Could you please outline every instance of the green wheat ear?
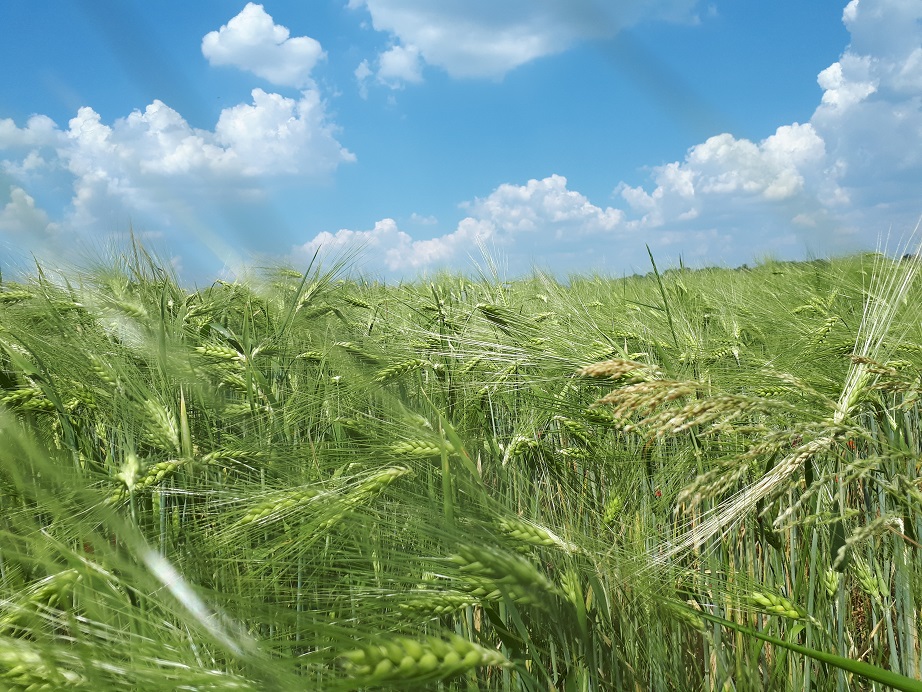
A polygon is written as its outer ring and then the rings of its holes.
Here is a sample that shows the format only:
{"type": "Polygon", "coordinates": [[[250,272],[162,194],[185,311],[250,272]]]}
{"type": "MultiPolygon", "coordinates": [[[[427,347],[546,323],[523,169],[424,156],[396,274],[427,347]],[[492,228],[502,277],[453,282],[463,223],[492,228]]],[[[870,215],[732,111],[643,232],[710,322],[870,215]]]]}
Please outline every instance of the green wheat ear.
{"type": "Polygon", "coordinates": [[[377,685],[389,684],[394,685],[417,684],[448,679],[473,668],[484,667],[510,667],[510,663],[500,652],[487,649],[457,635],[449,633],[446,638],[430,637],[420,640],[403,637],[393,637],[385,644],[369,646],[349,651],[342,655],[344,670],[360,684],[377,685]]]}

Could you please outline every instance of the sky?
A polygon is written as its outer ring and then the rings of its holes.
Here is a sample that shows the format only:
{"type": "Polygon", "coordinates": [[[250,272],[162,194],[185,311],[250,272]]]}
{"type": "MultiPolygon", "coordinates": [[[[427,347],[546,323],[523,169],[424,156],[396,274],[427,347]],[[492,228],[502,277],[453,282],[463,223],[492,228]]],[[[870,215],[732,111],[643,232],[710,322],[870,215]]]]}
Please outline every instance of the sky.
{"type": "Polygon", "coordinates": [[[878,248],[881,237],[909,235],[922,213],[922,5],[918,0],[853,0],[849,2],[644,0],[266,0],[261,4],[230,0],[71,0],[4,0],[0,7],[0,191],[0,272],[32,261],[67,262],[122,244],[130,231],[189,280],[200,283],[271,263],[305,269],[316,252],[326,263],[348,255],[353,270],[374,278],[409,279],[447,269],[466,272],[490,259],[510,278],[537,269],[559,275],[647,273],[649,247],[660,266],[735,266],[772,259],[816,258],[878,248]]]}

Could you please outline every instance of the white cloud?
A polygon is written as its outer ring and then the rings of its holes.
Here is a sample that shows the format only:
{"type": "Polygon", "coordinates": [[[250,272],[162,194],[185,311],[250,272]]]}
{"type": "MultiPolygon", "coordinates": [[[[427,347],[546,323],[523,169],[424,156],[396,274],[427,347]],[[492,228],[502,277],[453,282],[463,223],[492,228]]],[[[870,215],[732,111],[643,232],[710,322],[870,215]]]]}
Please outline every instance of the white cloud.
{"type": "Polygon", "coordinates": [[[919,28],[917,23],[922,17],[922,7],[914,0],[855,0],[851,0],[843,11],[843,21],[850,34],[851,40],[849,51],[858,54],[874,55],[889,63],[895,59],[900,60],[919,45],[915,37],[919,28]]]}
{"type": "Polygon", "coordinates": [[[354,156],[335,140],[336,128],[327,121],[322,103],[316,91],[304,91],[299,101],[254,88],[251,102],[223,109],[213,132],[191,127],[179,113],[159,100],[109,125],[103,123],[99,114],[89,107],[80,108],[76,117],[70,120],[66,143],[58,148],[58,154],[67,161],[69,169],[79,177],[96,174],[112,179],[137,180],[142,177],[201,176],[198,181],[292,174],[314,176],[327,173],[341,163],[353,160],[354,156]]]}
{"type": "Polygon", "coordinates": [[[42,115],[33,115],[28,120],[24,128],[18,128],[12,119],[0,119],[0,154],[6,152],[7,157],[0,157],[0,172],[20,181],[32,180],[36,175],[54,167],[55,147],[60,146],[64,139],[64,135],[49,117],[42,115]]]}
{"type": "Polygon", "coordinates": [[[640,233],[653,246],[676,252],[687,258],[710,257],[712,262],[742,263],[763,252],[803,252],[805,244],[812,250],[841,250],[851,240],[848,232],[836,223],[834,212],[842,206],[844,195],[830,166],[824,142],[810,123],[778,127],[774,134],[758,143],[721,134],[691,148],[683,160],[653,168],[653,190],[621,183],[614,191],[626,204],[624,227],[635,234],[640,233]]]}
{"type": "Polygon", "coordinates": [[[386,269],[397,274],[407,274],[423,268],[463,264],[468,256],[477,254],[479,244],[488,242],[515,256],[523,268],[539,254],[549,251],[557,253],[561,241],[567,242],[578,239],[595,238],[605,241],[617,239],[622,218],[622,212],[611,208],[603,209],[594,205],[584,196],[567,188],[566,177],[553,175],[541,180],[530,180],[524,185],[503,184],[487,197],[462,205],[470,213],[450,232],[430,239],[415,240],[391,219],[380,220],[371,231],[340,230],[335,233],[323,232],[294,250],[295,257],[310,257],[319,247],[324,252],[336,252],[363,247],[371,261],[381,258],[386,269]]]}
{"type": "Polygon", "coordinates": [[[0,171],[12,177],[19,179],[27,179],[47,168],[50,166],[49,162],[43,158],[38,149],[34,149],[29,151],[21,161],[15,161],[7,159],[0,161],[0,171]]]}
{"type": "Polygon", "coordinates": [[[60,132],[53,120],[43,115],[33,115],[28,120],[24,128],[18,128],[12,119],[0,119],[0,150],[5,149],[35,148],[55,145],[60,140],[60,132]]]}
{"type": "Polygon", "coordinates": [[[379,67],[377,73],[377,79],[382,83],[392,87],[401,86],[403,82],[418,83],[422,81],[422,63],[419,49],[414,46],[404,46],[396,45],[379,55],[379,67]]]}
{"type": "Polygon", "coordinates": [[[669,222],[697,219],[704,213],[724,205],[730,197],[737,204],[749,199],[759,202],[779,202],[795,198],[805,191],[805,174],[813,174],[825,164],[824,143],[810,124],[795,125],[779,127],[776,133],[758,144],[726,134],[717,135],[690,149],[684,161],[671,163],[654,169],[656,187],[649,193],[641,187],[632,187],[623,183],[615,190],[640,217],[628,222],[631,227],[658,228],[669,222]]]}
{"type": "Polygon", "coordinates": [[[918,192],[922,177],[922,32],[922,4],[912,0],[852,0],[844,10],[843,19],[851,35],[850,44],[839,60],[821,73],[817,79],[825,93],[810,122],[825,141],[829,164],[842,191],[842,199],[849,201],[848,215],[851,225],[885,228],[892,223],[900,227],[911,227],[922,210],[918,192]]]}
{"type": "Polygon", "coordinates": [[[335,128],[326,121],[323,105],[316,91],[304,91],[299,101],[254,88],[252,104],[240,104],[223,110],[213,132],[191,127],[179,113],[157,99],[145,109],[106,125],[91,107],[81,108],[66,132],[66,144],[58,148],[57,153],[75,177],[73,205],[77,222],[88,225],[97,212],[92,210],[94,201],[116,198],[131,208],[155,207],[165,189],[175,185],[176,192],[230,185],[248,185],[251,179],[284,175],[299,175],[317,178],[328,174],[341,163],[354,160],[354,156],[335,140],[335,128]]]}
{"type": "Polygon", "coordinates": [[[476,248],[478,242],[489,238],[493,231],[489,224],[470,219],[466,219],[460,223],[455,231],[433,239],[415,240],[399,228],[393,219],[387,218],[377,222],[371,231],[340,230],[335,233],[321,232],[310,241],[293,249],[294,258],[310,258],[318,249],[325,255],[336,254],[360,248],[364,250],[367,256],[380,259],[388,270],[399,273],[418,270],[442,264],[454,263],[476,248]]]}
{"type": "Polygon", "coordinates": [[[359,93],[362,98],[367,98],[368,90],[368,80],[374,76],[377,83],[394,90],[403,88],[406,83],[418,84],[423,81],[422,71],[423,67],[423,62],[419,49],[414,46],[395,45],[380,54],[376,60],[374,70],[368,60],[363,60],[356,69],[354,73],[359,86],[359,93]]]}
{"type": "Polygon", "coordinates": [[[558,175],[552,175],[541,180],[533,179],[521,186],[509,184],[502,184],[488,197],[463,205],[475,218],[487,220],[502,233],[511,235],[528,233],[543,235],[550,233],[553,237],[560,238],[576,234],[605,233],[615,231],[621,222],[623,215],[621,211],[610,207],[603,209],[594,205],[582,194],[568,189],[566,177],[558,175]]]}
{"type": "Polygon", "coordinates": [[[9,189],[10,199],[0,210],[0,235],[10,234],[17,236],[17,240],[28,244],[28,239],[40,240],[53,235],[56,230],[56,225],[51,223],[46,212],[36,206],[34,199],[20,187],[13,186],[9,189]]]}
{"type": "Polygon", "coordinates": [[[579,41],[613,35],[622,28],[650,19],[692,21],[697,0],[626,0],[608,5],[590,0],[505,0],[501,2],[489,0],[349,0],[352,8],[366,7],[371,16],[374,28],[396,37],[401,45],[415,48],[426,62],[442,68],[455,77],[499,77],[518,66],[540,57],[561,52],[579,41]]]}
{"type": "Polygon", "coordinates": [[[846,55],[838,62],[834,63],[820,73],[817,78],[818,84],[825,90],[821,101],[824,105],[832,109],[843,110],[863,101],[877,90],[877,80],[870,78],[871,66],[871,59],[867,56],[846,55]]]}
{"type": "MultiPolygon", "coordinates": [[[[328,120],[322,100],[315,90],[305,90],[297,100],[254,88],[251,102],[223,109],[213,131],[192,127],[178,112],[159,100],[109,124],[91,107],[82,107],[63,130],[44,116],[33,116],[22,129],[9,120],[0,121],[0,152],[13,156],[0,162],[0,169],[27,189],[27,184],[45,185],[45,173],[55,175],[55,185],[73,185],[73,194],[67,214],[68,227],[97,231],[102,223],[108,229],[140,217],[159,225],[182,207],[190,211],[231,195],[239,202],[253,190],[280,176],[301,176],[308,181],[326,178],[339,164],[356,160],[336,139],[337,128],[328,120]]],[[[7,227],[21,227],[29,204],[21,197],[6,212],[7,227]]],[[[41,225],[43,219],[34,216],[32,226],[41,225]]]]}
{"type": "Polygon", "coordinates": [[[244,175],[298,174],[312,176],[329,173],[341,163],[355,161],[355,156],[335,141],[336,128],[327,122],[324,106],[317,91],[304,91],[299,101],[255,89],[253,93],[253,105],[242,104],[223,110],[215,130],[215,139],[223,145],[228,155],[244,165],[233,165],[244,175]]]}
{"type": "Polygon", "coordinates": [[[272,17],[265,11],[262,5],[249,2],[242,11],[217,31],[210,32],[203,37],[201,49],[203,54],[212,65],[231,65],[250,72],[276,85],[303,88],[311,85],[311,72],[318,61],[326,57],[320,43],[310,36],[292,37],[286,27],[275,24],[272,17]]]}

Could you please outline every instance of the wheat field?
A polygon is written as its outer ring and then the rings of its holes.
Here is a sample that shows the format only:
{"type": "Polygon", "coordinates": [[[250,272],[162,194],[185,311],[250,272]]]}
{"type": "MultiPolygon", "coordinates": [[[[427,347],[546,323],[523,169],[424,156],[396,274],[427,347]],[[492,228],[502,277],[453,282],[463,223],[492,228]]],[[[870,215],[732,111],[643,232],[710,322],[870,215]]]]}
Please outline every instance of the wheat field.
{"type": "Polygon", "coordinates": [[[342,265],[266,269],[243,281],[184,288],[156,257],[137,247],[89,268],[60,271],[40,266],[28,277],[0,280],[0,685],[8,689],[344,690],[385,688],[464,690],[922,690],[922,537],[920,394],[922,390],[922,301],[915,259],[892,260],[878,254],[735,269],[673,269],[628,277],[572,276],[566,282],[539,273],[509,282],[491,270],[392,284],[355,277],[342,265]]]}

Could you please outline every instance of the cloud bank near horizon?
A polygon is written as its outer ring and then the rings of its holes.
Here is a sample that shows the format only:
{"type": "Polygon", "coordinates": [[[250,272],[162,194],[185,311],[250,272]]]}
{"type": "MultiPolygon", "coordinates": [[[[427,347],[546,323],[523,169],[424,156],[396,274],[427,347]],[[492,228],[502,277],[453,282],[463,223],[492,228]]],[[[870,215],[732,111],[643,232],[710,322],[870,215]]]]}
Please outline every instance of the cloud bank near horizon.
{"type": "MultiPolygon", "coordinates": [[[[809,122],[783,124],[758,143],[722,132],[690,148],[682,159],[651,167],[646,185],[614,180],[608,200],[592,200],[558,174],[499,184],[485,196],[459,202],[461,221],[445,223],[414,213],[408,227],[425,230],[429,237],[416,237],[389,215],[367,227],[330,229],[291,242],[290,258],[300,262],[318,250],[336,253],[359,245],[369,249],[367,269],[400,276],[446,266],[462,266],[484,245],[503,255],[517,272],[545,264],[565,271],[642,263],[644,244],[672,258],[741,264],[759,254],[849,251],[894,224],[896,232],[912,227],[922,208],[916,195],[922,173],[922,6],[911,0],[851,0],[841,15],[851,39],[839,59],[816,76],[823,93],[809,122]]],[[[205,205],[264,203],[276,184],[326,185],[343,164],[359,165],[357,157],[340,142],[342,132],[312,74],[327,53],[315,38],[292,35],[258,4],[248,3],[240,13],[202,38],[201,52],[210,65],[240,69],[269,83],[252,88],[250,101],[225,107],[210,128],[193,127],[183,115],[159,100],[107,123],[92,106],[82,106],[63,128],[46,115],[34,115],[23,124],[0,118],[0,241],[31,249],[60,247],[69,234],[92,234],[107,217],[134,218],[152,230],[188,225],[191,211],[205,205]],[[53,202],[47,189],[70,189],[68,203],[53,202]]],[[[424,70],[433,66],[458,79],[495,79],[526,63],[637,22],[653,19],[695,23],[695,1],[628,2],[620,19],[600,17],[597,3],[486,3],[425,3],[418,0],[352,0],[349,7],[368,14],[375,30],[390,37],[390,47],[359,65],[359,89],[378,84],[390,89],[425,83],[424,70]]]]}
{"type": "MultiPolygon", "coordinates": [[[[864,238],[887,231],[888,221],[902,224],[897,233],[911,231],[922,207],[913,194],[922,177],[922,5],[898,0],[851,0],[842,13],[852,40],[839,59],[816,77],[824,95],[809,122],[780,125],[774,134],[757,143],[724,132],[690,148],[682,160],[651,168],[651,185],[632,186],[622,181],[612,191],[612,206],[598,207],[577,191],[568,188],[566,178],[556,174],[519,185],[503,184],[487,197],[460,205],[469,213],[454,229],[423,241],[415,241],[387,218],[370,230],[323,232],[292,251],[295,257],[313,253],[319,246],[332,253],[357,243],[374,249],[390,272],[398,273],[448,263],[461,263],[471,251],[470,240],[488,241],[511,259],[521,272],[550,253],[569,254],[574,266],[592,267],[604,254],[642,260],[637,248],[645,243],[664,252],[693,259],[742,263],[759,253],[840,252],[857,249],[864,238]],[[577,256],[567,247],[578,240],[586,246],[577,256]],[[633,239],[632,251],[618,250],[633,239]]],[[[394,31],[405,19],[388,3],[365,3],[379,27],[394,31]]],[[[396,3],[407,13],[415,2],[396,3]]],[[[514,61],[494,63],[511,70],[514,61]]],[[[414,14],[420,23],[427,13],[414,14]]]]}

